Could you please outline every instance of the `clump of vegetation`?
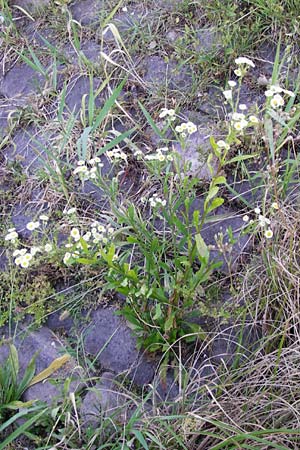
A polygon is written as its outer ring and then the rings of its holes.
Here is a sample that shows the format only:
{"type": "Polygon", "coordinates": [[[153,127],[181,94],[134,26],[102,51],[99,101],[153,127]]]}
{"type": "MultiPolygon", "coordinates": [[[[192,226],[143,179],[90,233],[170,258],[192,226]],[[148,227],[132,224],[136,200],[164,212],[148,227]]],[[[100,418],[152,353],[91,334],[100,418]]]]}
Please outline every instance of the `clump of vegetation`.
{"type": "MultiPolygon", "coordinates": [[[[299,4],[295,1],[186,1],[157,5],[151,0],[140,2],[104,2],[97,30],[71,18],[72,3],[67,1],[52,1],[47,16],[36,19],[21,7],[16,8],[1,0],[1,38],[9,64],[25,64],[45,80],[45,86],[28,105],[10,114],[9,125],[0,148],[6,150],[19,124],[33,124],[49,133],[49,142],[35,147],[34,152],[44,165],[33,174],[22,172],[22,156],[17,171],[9,174],[20,191],[27,176],[55,193],[55,201],[47,203],[47,211],[38,205],[36,215],[25,225],[29,238],[21,238],[19,227],[5,226],[2,242],[11,263],[0,276],[0,325],[32,314],[36,326],[41,325],[48,313],[60,307],[69,310],[71,301],[66,293],[56,294],[57,281],[73,280],[79,294],[75,307],[90,307],[119,292],[122,299],[119,311],[126,319],[136,336],[138,347],[160,356],[162,363],[161,385],[166,385],[168,368],[172,370],[180,390],[176,400],[157,404],[157,394],[150,385],[143,394],[125,392],[137,407],[121,424],[116,416],[101,416],[97,427],[85,428],[78,417],[81,396],[72,394],[55,408],[21,403],[22,393],[33,380],[34,359],[29,365],[22,381],[18,380],[18,361],[15,347],[11,346],[7,364],[0,368],[0,417],[6,421],[0,428],[5,435],[5,445],[12,445],[21,434],[23,442],[32,441],[42,449],[100,448],[121,449],[186,449],[299,448],[300,437],[299,428],[297,371],[299,347],[299,273],[298,260],[299,222],[297,185],[299,181],[299,78],[293,74],[298,61],[291,42],[299,35],[299,4]],[[200,145],[201,159],[206,161],[207,176],[202,178],[192,173],[191,166],[185,157],[203,124],[191,119],[188,109],[202,111],[202,100],[215,91],[221,114],[211,117],[214,132],[204,138],[211,144],[207,153],[200,145]],[[135,59],[158,56],[161,66],[176,63],[192,71],[190,90],[178,89],[166,81],[152,92],[150,82],[145,83],[135,59]],[[205,241],[205,228],[216,221],[231,205],[240,218],[238,232],[228,227],[219,231],[212,244],[205,241]],[[239,329],[234,355],[218,359],[209,351],[225,337],[218,330],[225,324],[228,329],[239,329]],[[37,28],[39,20],[50,27],[50,40],[42,37],[43,49],[35,42],[24,39],[22,21],[29,19],[37,28]],[[76,90],[76,75],[87,80],[87,89],[73,109],[68,106],[70,93],[68,78],[72,79],[76,90]],[[266,59],[259,49],[272,38],[280,43],[272,47],[272,73],[260,73],[260,62],[266,59]],[[244,347],[243,334],[249,324],[258,329],[260,338],[251,351],[244,347]],[[240,239],[246,237],[249,243],[246,256],[237,261],[234,253],[240,239]],[[85,45],[87,39],[94,39],[99,58],[89,58],[85,45]],[[199,32],[203,27],[210,32],[211,43],[201,50],[199,32]],[[214,329],[204,327],[195,320],[199,315],[212,321],[214,329]],[[13,426],[18,418],[26,420],[17,432],[13,426]],[[124,14],[128,14],[126,26],[118,28],[124,14]],[[239,192],[238,182],[249,187],[239,192]],[[246,94],[256,92],[256,102],[246,94]],[[76,70],[70,63],[73,57],[77,61],[76,70]],[[93,299],[85,297],[89,289],[93,299]]],[[[7,190],[2,210],[6,215],[13,206],[15,193],[7,190]]],[[[89,362],[89,381],[93,382],[94,366],[89,362]]],[[[211,113],[206,103],[205,122],[211,113]]]]}

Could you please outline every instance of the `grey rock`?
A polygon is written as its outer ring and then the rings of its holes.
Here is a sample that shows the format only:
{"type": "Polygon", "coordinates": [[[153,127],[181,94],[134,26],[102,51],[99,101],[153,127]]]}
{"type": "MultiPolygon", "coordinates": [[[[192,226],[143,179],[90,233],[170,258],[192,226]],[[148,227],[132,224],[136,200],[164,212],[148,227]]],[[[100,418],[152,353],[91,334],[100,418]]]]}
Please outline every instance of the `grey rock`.
{"type": "MultiPolygon", "coordinates": [[[[212,129],[207,127],[198,127],[198,131],[194,133],[186,138],[184,146],[177,142],[174,145],[174,150],[181,156],[180,161],[182,166],[188,164],[189,168],[186,173],[202,180],[210,181],[212,177],[207,162],[208,155],[211,153],[211,147],[209,139],[212,134],[212,129]]],[[[211,162],[213,168],[215,173],[217,169],[217,159],[214,157],[211,162]]]]}
{"type": "Polygon", "coordinates": [[[71,44],[66,45],[63,49],[62,51],[66,56],[69,61],[74,64],[78,63],[78,62],[80,55],[82,55],[86,58],[93,63],[97,63],[99,62],[101,57],[100,52],[103,51],[103,50],[99,44],[98,44],[94,41],[86,41],[81,44],[81,49],[77,52],[71,44]]]}
{"type": "Polygon", "coordinates": [[[125,397],[119,391],[114,380],[114,376],[111,372],[106,372],[101,375],[100,381],[92,388],[88,392],[84,398],[80,410],[80,415],[84,426],[97,427],[105,417],[111,417],[119,423],[126,423],[127,410],[129,406],[125,397]]]}
{"type": "Polygon", "coordinates": [[[257,349],[262,336],[261,331],[257,325],[251,323],[249,324],[239,324],[234,326],[230,324],[220,326],[220,330],[212,342],[210,353],[211,360],[215,363],[220,363],[223,361],[228,364],[232,364],[236,361],[245,361],[245,358],[249,357],[253,351],[257,349]]]}
{"type": "Polygon", "coordinates": [[[11,68],[4,76],[0,84],[0,95],[9,98],[14,98],[19,100],[20,104],[26,104],[27,100],[22,97],[32,94],[37,93],[42,91],[46,81],[42,74],[39,73],[24,63],[21,64],[18,64],[11,68]]]}
{"type": "Polygon", "coordinates": [[[154,394],[156,398],[155,401],[159,403],[164,402],[173,401],[179,394],[179,387],[177,381],[174,376],[174,370],[168,370],[167,375],[162,378],[161,372],[156,375],[151,383],[154,389],[154,394]]]}
{"type": "MultiPolygon", "coordinates": [[[[210,252],[211,261],[222,262],[222,266],[218,269],[226,273],[227,273],[229,269],[234,270],[241,256],[250,249],[250,243],[249,236],[241,234],[244,224],[242,217],[236,215],[235,212],[224,206],[221,206],[215,210],[210,214],[208,219],[201,230],[201,234],[206,244],[211,247],[210,252]],[[226,258],[218,248],[215,237],[217,237],[220,232],[223,236],[223,245],[229,244],[227,245],[226,258]],[[231,230],[234,242],[231,244],[227,230],[231,230]]],[[[200,211],[200,218],[203,211],[204,200],[197,198],[191,206],[190,211],[191,218],[193,213],[196,209],[200,211]]]]}
{"type": "Polygon", "coordinates": [[[82,195],[84,196],[88,195],[87,196],[91,198],[94,204],[94,206],[103,206],[104,203],[107,203],[107,197],[103,190],[100,188],[95,184],[89,180],[85,181],[81,190],[82,195]]]}
{"type": "Polygon", "coordinates": [[[8,258],[7,260],[6,253],[5,255],[6,249],[4,247],[0,247],[0,272],[2,272],[6,270],[7,268],[8,258]]]}
{"type": "MultiPolygon", "coordinates": [[[[89,77],[83,76],[75,77],[70,80],[67,87],[66,96],[65,100],[67,105],[68,109],[76,114],[81,110],[82,106],[82,97],[86,94],[85,102],[86,110],[89,101],[90,81],[89,77]]],[[[93,83],[93,88],[94,94],[99,87],[102,80],[94,78],[93,83]]],[[[95,105],[98,109],[103,103],[103,99],[98,96],[95,101],[95,105]]]]}
{"type": "Polygon", "coordinates": [[[74,326],[74,322],[72,318],[68,315],[64,315],[64,311],[54,311],[47,317],[46,324],[45,324],[50,330],[55,332],[57,331],[64,332],[68,334],[69,334],[71,330],[74,326]]]}
{"type": "Polygon", "coordinates": [[[197,38],[199,42],[200,43],[196,45],[196,50],[199,52],[204,53],[208,53],[214,51],[219,51],[222,46],[222,36],[213,28],[204,28],[198,31],[197,32],[197,38]]]}
{"type": "Polygon", "coordinates": [[[45,166],[45,160],[47,157],[45,150],[49,145],[50,136],[45,135],[42,130],[40,130],[30,125],[28,128],[17,131],[12,140],[12,144],[3,149],[3,153],[6,158],[11,161],[17,160],[24,168],[26,173],[32,174],[45,166]]]}
{"type": "Polygon", "coordinates": [[[7,103],[5,102],[0,104],[0,137],[4,137],[6,135],[6,131],[8,127],[8,118],[11,110],[15,108],[7,106],[7,103]]]}
{"type": "Polygon", "coordinates": [[[155,366],[153,362],[147,360],[146,357],[139,352],[136,347],[136,341],[130,330],[123,319],[115,314],[116,310],[112,308],[100,308],[91,313],[91,317],[89,325],[83,330],[85,351],[96,357],[97,360],[103,369],[112,371],[118,374],[126,372],[136,384],[141,386],[150,382],[154,375],[155,366]]]}
{"type": "MultiPolygon", "coordinates": [[[[46,327],[42,327],[36,331],[26,331],[25,327],[21,325],[16,336],[12,339],[18,351],[20,371],[19,372],[19,378],[21,379],[25,372],[27,366],[34,355],[36,355],[36,370],[35,375],[49,367],[52,362],[58,358],[67,353],[61,341],[46,327]]],[[[72,378],[70,385],[70,392],[74,392],[83,386],[80,380],[82,373],[78,368],[73,358],[70,358],[68,362],[55,372],[45,381],[36,384],[28,388],[23,395],[23,401],[39,400],[43,401],[50,405],[59,397],[66,378],[72,378]],[[56,384],[51,383],[50,379],[57,380],[56,384]]],[[[4,363],[8,355],[8,344],[2,344],[0,347],[0,364],[4,363]]],[[[1,336],[9,337],[7,329],[1,331],[1,336]]]]}
{"type": "Polygon", "coordinates": [[[50,5],[51,0],[9,0],[8,2],[10,6],[12,6],[16,5],[21,7],[31,14],[32,14],[40,12],[44,9],[49,5],[50,5]]]}
{"type": "Polygon", "coordinates": [[[26,229],[26,225],[31,221],[35,220],[37,215],[35,209],[31,208],[26,204],[19,203],[14,206],[11,217],[12,222],[17,231],[19,235],[22,239],[26,239],[31,238],[32,232],[26,229]]]}
{"type": "Polygon", "coordinates": [[[144,61],[145,67],[145,73],[144,80],[146,84],[150,90],[157,93],[157,92],[166,87],[172,90],[178,90],[182,92],[186,92],[190,91],[192,83],[192,76],[190,72],[186,66],[177,66],[176,62],[170,61],[168,64],[161,56],[151,56],[144,61]]]}
{"type": "Polygon", "coordinates": [[[172,44],[177,40],[180,35],[180,33],[174,30],[169,30],[166,34],[166,39],[172,43],[172,44]]]}
{"type": "Polygon", "coordinates": [[[71,5],[70,10],[72,14],[73,19],[74,19],[83,25],[96,25],[99,21],[100,15],[104,8],[105,4],[104,0],[83,0],[75,2],[75,4],[71,5]]]}
{"type": "Polygon", "coordinates": [[[236,180],[232,177],[229,176],[228,181],[229,186],[233,189],[228,193],[230,199],[239,201],[243,204],[246,205],[245,201],[251,204],[254,208],[256,204],[261,203],[262,198],[264,194],[264,180],[259,177],[254,178],[256,179],[248,180],[236,180]]]}

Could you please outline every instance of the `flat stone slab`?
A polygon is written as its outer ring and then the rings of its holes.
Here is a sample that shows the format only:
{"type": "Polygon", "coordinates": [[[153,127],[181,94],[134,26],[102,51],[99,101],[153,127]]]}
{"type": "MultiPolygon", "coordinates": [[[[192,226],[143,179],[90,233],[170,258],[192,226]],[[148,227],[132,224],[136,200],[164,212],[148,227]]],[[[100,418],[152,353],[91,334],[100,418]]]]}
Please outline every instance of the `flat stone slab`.
{"type": "Polygon", "coordinates": [[[197,39],[199,43],[196,46],[196,50],[199,52],[204,53],[208,53],[214,51],[220,50],[222,46],[222,36],[213,28],[207,28],[207,27],[197,31],[197,39]]]}
{"type": "Polygon", "coordinates": [[[149,383],[153,378],[155,370],[155,364],[139,352],[136,347],[136,341],[130,329],[126,324],[125,320],[115,314],[116,310],[113,308],[100,308],[91,313],[91,318],[88,325],[83,331],[83,338],[85,351],[94,356],[103,369],[112,371],[117,374],[128,373],[131,379],[138,385],[142,386],[149,383]]]}
{"type": "Polygon", "coordinates": [[[51,0],[8,0],[8,4],[12,7],[12,6],[16,5],[21,7],[31,14],[35,13],[40,12],[49,5],[50,5],[51,0]]]}
{"type": "Polygon", "coordinates": [[[116,383],[114,381],[114,375],[108,371],[102,374],[100,379],[93,388],[91,388],[85,396],[80,409],[80,415],[84,426],[94,427],[98,426],[105,417],[111,417],[116,421],[120,423],[125,423],[128,407],[128,398],[120,393],[116,383]]]}
{"type": "Polygon", "coordinates": [[[24,99],[22,97],[38,93],[42,91],[46,81],[42,74],[39,73],[24,63],[16,65],[9,70],[4,76],[0,84],[0,95],[9,98],[18,98],[21,104],[25,104],[28,102],[24,99]]]}
{"type": "Polygon", "coordinates": [[[29,128],[17,131],[12,140],[12,145],[9,146],[3,149],[3,153],[6,158],[11,161],[18,161],[24,168],[26,173],[31,174],[44,167],[47,156],[44,149],[49,146],[49,137],[44,134],[43,130],[39,130],[32,126],[27,127],[29,128]]]}
{"type": "Polygon", "coordinates": [[[80,24],[85,26],[95,24],[99,21],[100,13],[104,9],[105,5],[105,0],[81,0],[70,6],[70,9],[73,19],[80,23],[80,24]]]}
{"type": "MultiPolygon", "coordinates": [[[[82,106],[82,99],[84,95],[86,95],[85,102],[86,109],[87,109],[89,100],[90,86],[90,81],[89,77],[85,76],[78,77],[73,77],[69,82],[67,88],[65,100],[66,105],[69,111],[71,111],[76,114],[81,110],[82,106]]],[[[102,80],[94,78],[93,81],[93,92],[95,93],[101,84],[102,80]]],[[[98,96],[95,100],[95,105],[98,109],[103,103],[103,98],[98,96]]]]}
{"type": "Polygon", "coordinates": [[[262,337],[260,328],[251,322],[250,324],[242,324],[233,326],[232,324],[222,325],[219,332],[213,340],[210,351],[211,362],[219,363],[224,362],[228,364],[233,364],[236,358],[240,361],[245,361],[245,358],[249,357],[253,351],[257,348],[262,337]]]}
{"type": "MultiPolygon", "coordinates": [[[[221,206],[209,215],[209,220],[205,223],[201,232],[202,237],[207,245],[211,247],[210,252],[211,261],[221,261],[222,265],[218,270],[228,273],[229,268],[226,261],[227,257],[230,264],[231,270],[235,268],[239,259],[250,247],[250,243],[249,236],[241,234],[245,224],[240,216],[237,216],[235,212],[224,206],[221,206]],[[218,248],[215,237],[221,233],[223,236],[223,245],[228,244],[228,251],[231,247],[231,252],[227,251],[226,254],[226,258],[218,248]],[[233,241],[233,243],[230,242],[230,237],[227,230],[231,230],[233,241]]],[[[191,218],[195,210],[200,210],[200,217],[203,210],[204,199],[197,198],[194,202],[190,210],[191,218]]]]}
{"type": "MultiPolygon", "coordinates": [[[[174,143],[174,150],[181,156],[180,161],[182,167],[187,164],[189,165],[189,169],[187,170],[187,174],[205,181],[211,181],[212,176],[208,167],[207,162],[208,156],[212,151],[209,139],[212,133],[211,129],[207,127],[198,127],[198,131],[187,137],[183,145],[178,142],[174,143]]],[[[216,169],[217,165],[216,158],[214,158],[210,164],[216,169]]]]}
{"type": "MultiPolygon", "coordinates": [[[[36,375],[47,368],[56,359],[67,353],[62,343],[55,334],[50,331],[47,327],[42,327],[36,331],[26,332],[25,328],[23,325],[22,328],[16,330],[18,333],[13,342],[18,351],[19,363],[20,368],[19,377],[21,379],[25,372],[27,366],[34,355],[37,355],[36,360],[36,375]]],[[[54,399],[60,395],[65,380],[69,377],[74,379],[70,385],[70,392],[74,392],[81,387],[80,372],[74,359],[70,358],[68,362],[50,376],[51,379],[58,380],[58,385],[54,384],[47,380],[36,384],[28,388],[23,395],[23,401],[39,400],[43,401],[50,405],[52,404],[54,399]]],[[[9,353],[9,346],[5,343],[0,346],[0,364],[3,364],[9,353]]],[[[7,327],[0,332],[1,339],[3,337],[7,339],[9,337],[7,327]]]]}
{"type": "Polygon", "coordinates": [[[161,56],[150,56],[144,62],[145,70],[145,74],[143,78],[150,90],[157,92],[166,87],[172,90],[178,90],[182,92],[188,92],[191,88],[192,80],[192,76],[187,67],[185,66],[178,66],[175,62],[171,61],[167,63],[161,56]]]}

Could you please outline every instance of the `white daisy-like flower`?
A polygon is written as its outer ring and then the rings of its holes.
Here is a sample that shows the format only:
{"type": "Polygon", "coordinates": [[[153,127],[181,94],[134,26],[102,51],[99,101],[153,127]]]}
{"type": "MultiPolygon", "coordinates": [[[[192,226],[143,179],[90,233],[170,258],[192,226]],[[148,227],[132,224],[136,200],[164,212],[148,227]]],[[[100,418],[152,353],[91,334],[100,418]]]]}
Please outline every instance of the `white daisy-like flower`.
{"type": "Polygon", "coordinates": [[[166,157],[161,153],[160,152],[157,156],[157,159],[161,162],[165,161],[166,157]]]}
{"type": "Polygon", "coordinates": [[[10,241],[15,242],[18,237],[18,233],[16,231],[12,231],[8,233],[5,237],[5,241],[10,241]]]}
{"type": "Polygon", "coordinates": [[[186,125],[187,125],[187,130],[189,134],[192,134],[196,132],[197,131],[197,127],[194,123],[189,121],[186,125]]]}
{"type": "Polygon", "coordinates": [[[242,76],[242,72],[241,69],[237,68],[239,69],[235,69],[234,72],[236,76],[241,77],[242,76]]]}
{"type": "Polygon", "coordinates": [[[39,228],[40,224],[41,223],[37,221],[35,222],[32,221],[30,222],[26,225],[26,228],[30,231],[34,231],[35,229],[39,228]]]}
{"type": "Polygon", "coordinates": [[[83,173],[84,173],[84,174],[88,172],[88,168],[84,165],[82,165],[77,167],[76,167],[74,171],[73,172],[74,174],[83,173]]]}
{"type": "Polygon", "coordinates": [[[244,111],[247,110],[247,105],[245,104],[239,104],[239,106],[238,106],[240,110],[244,111]]]}
{"type": "Polygon", "coordinates": [[[88,232],[86,232],[83,236],[84,241],[88,242],[90,239],[92,234],[89,230],[88,232]]]}
{"type": "Polygon", "coordinates": [[[79,160],[77,163],[78,166],[82,166],[85,165],[85,161],[83,160],[79,160]]]}
{"type": "Polygon", "coordinates": [[[248,215],[244,215],[242,219],[243,221],[247,223],[248,221],[249,223],[249,216],[248,215]]]}
{"type": "Polygon", "coordinates": [[[244,64],[246,65],[254,68],[255,66],[254,62],[250,59],[246,57],[239,57],[235,59],[235,63],[238,65],[244,65],[244,64]]]}
{"type": "Polygon", "coordinates": [[[41,248],[37,246],[33,246],[32,248],[31,246],[30,253],[33,257],[34,256],[39,252],[41,252],[41,248]]]}
{"type": "Polygon", "coordinates": [[[271,239],[273,236],[273,232],[270,228],[268,229],[264,232],[264,236],[268,239],[271,239]]]}
{"type": "Polygon", "coordinates": [[[219,140],[218,142],[217,140],[216,146],[217,144],[218,148],[228,150],[230,149],[230,145],[223,140],[219,140]]]}
{"type": "Polygon", "coordinates": [[[280,107],[284,105],[284,101],[283,97],[279,94],[275,94],[273,98],[271,99],[270,103],[271,107],[275,109],[280,107]]]}
{"type": "Polygon", "coordinates": [[[273,94],[280,93],[284,90],[279,86],[277,85],[271,85],[269,89],[273,94]]]}
{"type": "Polygon", "coordinates": [[[50,253],[52,251],[53,247],[51,244],[47,243],[46,245],[45,243],[44,249],[46,253],[50,253]]]}
{"type": "Polygon", "coordinates": [[[76,209],[77,208],[74,207],[70,208],[64,212],[66,215],[72,215],[76,213],[76,209]]]}
{"type": "Polygon", "coordinates": [[[71,237],[76,241],[78,241],[80,238],[80,233],[78,229],[79,228],[72,228],[70,234],[71,237]]]}
{"type": "Polygon", "coordinates": [[[235,122],[233,126],[234,126],[234,128],[238,131],[242,131],[248,124],[248,122],[247,121],[242,119],[242,120],[235,122]]]}
{"type": "Polygon", "coordinates": [[[257,124],[259,123],[259,119],[255,116],[254,115],[250,115],[249,118],[250,123],[253,124],[257,124]]]}
{"type": "Polygon", "coordinates": [[[230,89],[231,90],[227,90],[223,91],[223,94],[226,100],[231,100],[232,98],[232,90],[230,89]]]}
{"type": "Polygon", "coordinates": [[[260,214],[261,213],[261,209],[258,207],[257,206],[254,210],[254,211],[256,214],[260,214]]]}
{"type": "Polygon", "coordinates": [[[71,257],[71,253],[67,252],[66,252],[64,256],[63,261],[66,265],[67,264],[71,257]]]}
{"type": "Polygon", "coordinates": [[[24,259],[21,259],[20,266],[23,268],[28,268],[29,266],[29,261],[24,259]]]}
{"type": "Polygon", "coordinates": [[[175,127],[175,131],[178,133],[181,133],[183,130],[182,125],[178,125],[175,127]]]}
{"type": "Polygon", "coordinates": [[[258,220],[259,220],[259,224],[261,227],[265,227],[266,225],[270,225],[271,221],[266,217],[262,215],[259,215],[258,220]]]}
{"type": "Polygon", "coordinates": [[[274,93],[272,90],[268,89],[269,90],[266,90],[264,94],[265,94],[266,97],[273,97],[274,93]]]}
{"type": "Polygon", "coordinates": [[[22,258],[23,257],[19,256],[14,260],[16,261],[14,261],[16,265],[20,265],[22,260],[22,258]]]}
{"type": "Polygon", "coordinates": [[[234,112],[232,115],[232,120],[234,120],[238,121],[244,119],[245,119],[245,115],[242,113],[234,112]]]}
{"type": "Polygon", "coordinates": [[[237,84],[235,81],[231,80],[230,81],[229,79],[228,84],[230,87],[235,87],[237,84]]]}
{"type": "Polygon", "coordinates": [[[271,205],[272,208],[276,210],[279,210],[279,204],[277,202],[273,202],[271,205]]]}
{"type": "Polygon", "coordinates": [[[39,220],[46,222],[50,219],[49,218],[47,215],[42,214],[41,216],[40,214],[39,220]]]}

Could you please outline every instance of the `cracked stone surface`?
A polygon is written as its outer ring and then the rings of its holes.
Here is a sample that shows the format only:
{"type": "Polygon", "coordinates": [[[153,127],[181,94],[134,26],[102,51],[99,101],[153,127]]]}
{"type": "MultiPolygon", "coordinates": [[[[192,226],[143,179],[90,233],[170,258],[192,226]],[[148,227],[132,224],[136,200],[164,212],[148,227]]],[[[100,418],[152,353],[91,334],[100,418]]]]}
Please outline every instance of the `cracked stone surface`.
{"type": "Polygon", "coordinates": [[[213,28],[203,28],[197,32],[197,38],[199,42],[196,46],[196,50],[203,53],[208,53],[214,51],[220,50],[222,46],[222,36],[213,28]]]}
{"type": "Polygon", "coordinates": [[[21,63],[16,65],[9,70],[4,76],[0,84],[0,95],[9,98],[19,99],[21,104],[26,104],[27,100],[22,97],[41,92],[43,89],[46,80],[43,75],[37,72],[26,64],[21,63]]]}
{"type": "MultiPolygon", "coordinates": [[[[16,330],[18,333],[14,339],[14,344],[18,350],[19,364],[20,368],[19,377],[21,379],[25,371],[28,364],[34,355],[36,355],[36,369],[35,374],[38,374],[47,368],[56,359],[67,353],[62,343],[55,334],[51,332],[48,328],[43,326],[37,331],[26,332],[25,328],[16,330]]],[[[23,401],[29,401],[38,399],[45,402],[50,405],[60,394],[64,383],[67,377],[75,378],[70,385],[70,392],[74,392],[82,386],[80,379],[81,372],[78,368],[74,359],[70,358],[68,362],[53,374],[49,378],[58,380],[58,384],[54,384],[47,380],[36,384],[28,388],[23,395],[23,401]]],[[[0,345],[0,364],[3,364],[9,353],[9,348],[7,344],[0,345]]],[[[8,338],[8,329],[1,329],[0,336],[8,338]]]]}
{"type": "Polygon", "coordinates": [[[97,361],[103,369],[114,371],[117,375],[127,371],[129,376],[136,384],[141,386],[150,382],[154,376],[155,364],[139,352],[136,347],[136,341],[132,333],[123,318],[115,314],[116,310],[113,308],[100,308],[95,311],[91,312],[91,318],[88,325],[83,331],[84,343],[85,351],[97,358],[97,361]]]}
{"type": "MultiPolygon", "coordinates": [[[[79,77],[75,77],[69,81],[67,88],[66,95],[65,99],[66,105],[70,111],[72,111],[76,114],[81,110],[82,106],[82,99],[85,94],[86,96],[85,101],[86,109],[89,101],[90,81],[89,77],[83,76],[79,77]]],[[[93,81],[93,92],[95,93],[101,84],[101,80],[94,78],[93,81]]],[[[98,96],[95,101],[95,105],[98,109],[103,104],[103,100],[98,96]]]]}
{"type": "MultiPolygon", "coordinates": [[[[206,127],[199,127],[197,131],[186,138],[185,145],[181,145],[178,141],[174,145],[174,149],[181,157],[181,165],[189,164],[188,174],[198,178],[201,180],[210,181],[212,177],[207,162],[208,155],[211,153],[211,147],[209,139],[212,130],[206,127]]],[[[217,162],[215,157],[211,163],[211,164],[216,172],[217,162]]]]}
{"type": "Polygon", "coordinates": [[[145,74],[143,78],[147,84],[150,90],[157,92],[167,86],[172,90],[178,90],[186,92],[190,90],[192,82],[192,76],[187,67],[183,66],[179,67],[172,61],[168,63],[160,56],[151,56],[144,61],[145,67],[145,74]]]}
{"type": "MultiPolygon", "coordinates": [[[[241,216],[237,216],[236,213],[229,208],[222,205],[209,215],[209,220],[204,225],[201,231],[201,234],[206,244],[212,247],[210,250],[210,254],[211,260],[216,262],[220,261],[222,264],[217,270],[228,274],[228,269],[234,270],[241,256],[249,251],[251,244],[250,237],[241,233],[244,226],[245,225],[241,216]],[[226,257],[224,257],[223,253],[218,249],[215,238],[220,232],[223,236],[223,244],[228,245],[227,250],[225,253],[226,257]],[[231,239],[228,230],[232,232],[233,243],[231,243],[231,239]]],[[[203,211],[204,200],[201,198],[196,198],[191,206],[189,214],[191,218],[195,210],[200,210],[200,218],[203,211]]]]}
{"type": "Polygon", "coordinates": [[[125,423],[128,407],[128,398],[120,393],[114,379],[115,375],[109,372],[104,372],[101,376],[100,381],[92,388],[88,392],[85,396],[80,409],[80,415],[84,426],[97,427],[105,417],[113,416],[114,420],[120,423],[125,423]]]}
{"type": "Polygon", "coordinates": [[[10,6],[12,6],[16,5],[21,7],[31,14],[39,12],[42,12],[43,9],[50,5],[51,0],[9,0],[8,2],[10,6]]]}
{"type": "Polygon", "coordinates": [[[12,140],[12,145],[9,146],[3,149],[4,156],[10,161],[18,161],[24,168],[26,174],[33,174],[37,170],[45,166],[45,159],[48,158],[44,149],[50,145],[49,137],[42,131],[30,125],[28,128],[17,131],[12,140]]]}
{"type": "Polygon", "coordinates": [[[104,7],[106,3],[102,0],[81,0],[70,6],[70,10],[72,14],[73,19],[85,26],[88,25],[93,25],[97,23],[99,19],[100,14],[104,7]]]}

